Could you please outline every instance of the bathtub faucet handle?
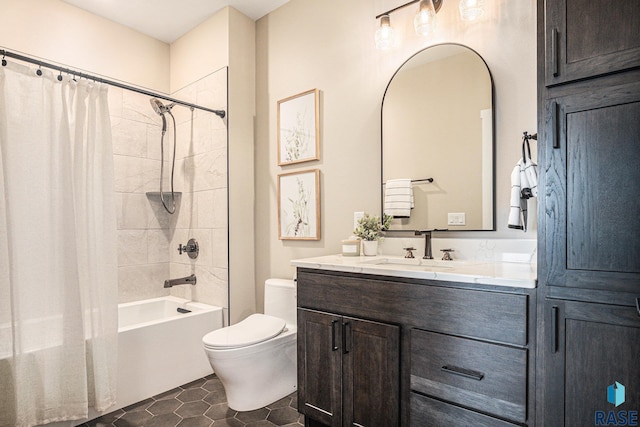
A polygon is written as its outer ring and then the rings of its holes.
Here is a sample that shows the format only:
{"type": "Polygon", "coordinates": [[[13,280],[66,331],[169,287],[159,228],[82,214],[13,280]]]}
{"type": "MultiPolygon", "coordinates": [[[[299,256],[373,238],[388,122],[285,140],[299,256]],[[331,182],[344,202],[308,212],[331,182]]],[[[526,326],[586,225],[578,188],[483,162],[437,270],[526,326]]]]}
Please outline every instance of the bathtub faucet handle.
{"type": "Polygon", "coordinates": [[[190,238],[186,245],[179,244],[178,250],[180,255],[184,254],[182,253],[187,253],[190,258],[192,259],[196,259],[199,253],[199,246],[196,240],[192,238],[190,238]]]}

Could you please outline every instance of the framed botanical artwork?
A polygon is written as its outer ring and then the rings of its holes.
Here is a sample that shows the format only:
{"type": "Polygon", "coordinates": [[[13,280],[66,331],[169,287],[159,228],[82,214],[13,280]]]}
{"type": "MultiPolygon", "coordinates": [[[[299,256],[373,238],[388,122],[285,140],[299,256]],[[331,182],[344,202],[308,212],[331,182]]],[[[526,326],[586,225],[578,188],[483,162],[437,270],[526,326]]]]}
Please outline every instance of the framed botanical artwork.
{"type": "Polygon", "coordinates": [[[319,169],[286,173],[278,175],[277,195],[278,199],[278,239],[283,240],[320,240],[320,203],[319,180],[319,169]]]}
{"type": "Polygon", "coordinates": [[[277,115],[278,125],[278,162],[280,166],[315,160],[319,160],[319,143],[320,139],[319,122],[319,89],[313,89],[278,101],[277,115]]]}

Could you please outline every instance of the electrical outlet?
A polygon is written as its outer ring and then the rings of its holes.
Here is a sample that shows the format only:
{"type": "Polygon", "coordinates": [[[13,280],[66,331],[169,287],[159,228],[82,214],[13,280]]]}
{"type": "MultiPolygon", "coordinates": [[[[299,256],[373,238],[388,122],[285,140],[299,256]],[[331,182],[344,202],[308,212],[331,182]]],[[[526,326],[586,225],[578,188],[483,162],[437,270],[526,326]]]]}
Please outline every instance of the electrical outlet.
{"type": "Polygon", "coordinates": [[[363,218],[365,213],[362,211],[358,211],[354,212],[354,229],[357,228],[359,219],[363,218]]]}
{"type": "Polygon", "coordinates": [[[465,213],[448,213],[448,225],[457,226],[464,226],[466,222],[466,217],[465,213]]]}

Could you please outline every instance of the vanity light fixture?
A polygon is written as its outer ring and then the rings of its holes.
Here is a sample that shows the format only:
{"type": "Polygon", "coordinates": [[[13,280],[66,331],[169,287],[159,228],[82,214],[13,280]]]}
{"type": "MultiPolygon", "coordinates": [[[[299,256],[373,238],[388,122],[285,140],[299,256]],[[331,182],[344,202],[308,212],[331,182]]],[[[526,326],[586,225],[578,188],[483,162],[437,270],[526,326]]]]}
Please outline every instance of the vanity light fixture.
{"type": "Polygon", "coordinates": [[[425,36],[430,34],[435,29],[436,21],[436,11],[432,0],[420,0],[419,5],[419,11],[415,16],[413,21],[415,32],[420,35],[425,36]]]}
{"type": "MultiPolygon", "coordinates": [[[[376,47],[379,49],[388,49],[394,46],[396,41],[395,32],[390,24],[390,14],[415,3],[419,3],[418,11],[414,18],[414,28],[417,34],[425,36],[433,32],[436,24],[436,15],[442,6],[445,0],[412,0],[395,8],[378,15],[375,19],[380,19],[380,25],[375,34],[376,47]]],[[[461,19],[465,21],[471,21],[480,17],[484,10],[484,4],[485,0],[459,0],[459,8],[461,19]]]]}
{"type": "Polygon", "coordinates": [[[485,0],[460,0],[459,7],[460,14],[462,20],[468,21],[472,21],[478,18],[483,14],[484,10],[484,4],[485,0]]]}
{"type": "Polygon", "coordinates": [[[390,18],[389,14],[384,14],[380,16],[380,27],[376,30],[375,37],[376,48],[381,49],[388,49],[394,46],[395,42],[395,30],[391,27],[390,22],[390,18]]]}

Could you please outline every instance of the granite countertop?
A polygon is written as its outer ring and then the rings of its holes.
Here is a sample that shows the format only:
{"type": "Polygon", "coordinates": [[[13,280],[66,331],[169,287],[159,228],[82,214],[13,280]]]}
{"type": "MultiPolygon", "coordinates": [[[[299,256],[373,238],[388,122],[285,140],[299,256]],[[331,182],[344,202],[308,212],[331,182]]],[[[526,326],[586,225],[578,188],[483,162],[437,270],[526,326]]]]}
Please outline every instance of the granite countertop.
{"type": "Polygon", "coordinates": [[[484,261],[458,261],[426,260],[418,258],[408,259],[402,257],[386,256],[355,256],[329,255],[320,257],[292,260],[291,264],[296,267],[387,276],[482,284],[488,285],[527,288],[531,289],[536,287],[537,271],[535,263],[502,262],[484,261]]]}

